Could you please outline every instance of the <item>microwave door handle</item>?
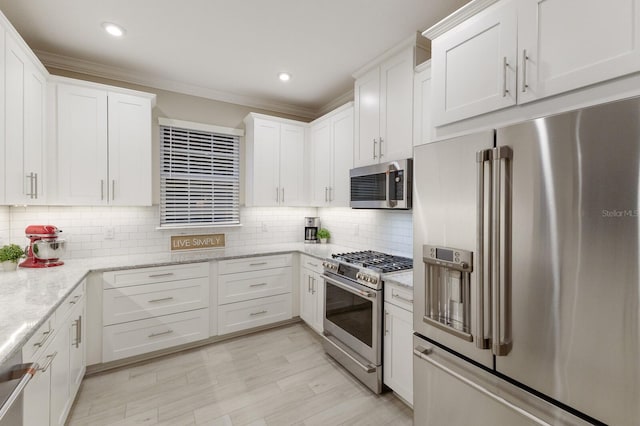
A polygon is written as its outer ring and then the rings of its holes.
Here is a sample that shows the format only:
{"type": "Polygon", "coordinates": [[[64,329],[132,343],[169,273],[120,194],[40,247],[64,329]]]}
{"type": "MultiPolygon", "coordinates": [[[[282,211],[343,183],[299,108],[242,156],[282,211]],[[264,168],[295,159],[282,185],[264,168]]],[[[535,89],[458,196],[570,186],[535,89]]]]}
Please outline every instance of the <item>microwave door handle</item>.
{"type": "Polygon", "coordinates": [[[386,195],[386,202],[388,207],[395,207],[397,204],[397,200],[391,198],[391,193],[396,194],[397,192],[396,187],[398,183],[396,180],[395,172],[397,172],[397,170],[393,164],[388,167],[386,175],[386,182],[387,186],[386,195]]]}
{"type": "MultiPolygon", "coordinates": [[[[488,349],[490,346],[490,340],[485,334],[485,264],[491,264],[491,257],[489,251],[485,259],[485,202],[486,198],[485,189],[485,164],[489,165],[489,174],[491,177],[491,148],[476,152],[477,174],[477,243],[476,264],[475,269],[477,294],[476,345],[479,349],[488,349]]],[[[487,232],[491,234],[491,222],[489,222],[487,232]]],[[[489,190],[488,198],[491,199],[491,186],[489,190]]],[[[491,203],[487,206],[491,209],[491,203]]],[[[489,272],[491,268],[486,268],[489,272]]]]}

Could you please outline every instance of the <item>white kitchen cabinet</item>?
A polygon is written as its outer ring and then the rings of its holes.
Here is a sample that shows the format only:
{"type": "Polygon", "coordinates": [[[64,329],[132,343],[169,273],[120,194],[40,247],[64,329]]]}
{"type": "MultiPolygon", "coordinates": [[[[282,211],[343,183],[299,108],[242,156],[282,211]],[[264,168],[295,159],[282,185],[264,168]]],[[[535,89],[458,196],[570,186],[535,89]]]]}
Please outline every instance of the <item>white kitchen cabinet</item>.
{"type": "Polygon", "coordinates": [[[10,204],[42,204],[46,202],[45,193],[45,171],[44,167],[45,149],[45,109],[46,71],[42,65],[33,61],[25,47],[8,34],[5,43],[5,114],[4,118],[5,132],[5,203],[10,204]]]}
{"type": "Polygon", "coordinates": [[[298,206],[303,205],[308,201],[306,197],[304,168],[306,123],[258,114],[251,113],[245,118],[247,155],[246,204],[254,206],[298,206]]]}
{"type": "Polygon", "coordinates": [[[413,71],[416,64],[428,59],[429,54],[428,43],[421,37],[414,36],[383,56],[354,74],[356,79],[354,90],[355,105],[354,150],[354,166],[362,166],[412,157],[413,83],[413,71]]]}
{"type": "Polygon", "coordinates": [[[384,323],[383,360],[383,381],[388,386],[409,404],[413,404],[413,323],[412,304],[413,292],[409,289],[400,287],[389,283],[385,283],[384,323]]]}
{"type": "Polygon", "coordinates": [[[415,146],[431,142],[434,136],[434,132],[432,120],[432,95],[431,72],[431,61],[427,61],[417,67],[414,76],[414,117],[413,124],[414,128],[413,143],[415,146]]]}
{"type": "Polygon", "coordinates": [[[151,206],[152,183],[151,166],[152,162],[151,141],[151,111],[155,96],[139,92],[122,93],[110,90],[109,86],[89,85],[69,79],[56,78],[57,147],[57,192],[56,203],[72,205],[106,205],[151,206]]]}
{"type": "Polygon", "coordinates": [[[312,205],[322,207],[348,207],[350,199],[350,188],[349,171],[353,166],[353,102],[343,106],[311,123],[310,135],[311,159],[310,158],[312,197],[312,205]]]}
{"type": "Polygon", "coordinates": [[[322,278],[322,268],[321,261],[315,258],[301,254],[300,305],[300,318],[304,321],[318,333],[323,333],[324,304],[324,282],[322,278]]]}
{"type": "Polygon", "coordinates": [[[435,126],[440,126],[511,106],[523,104],[640,71],[640,0],[623,0],[584,7],[583,1],[575,0],[475,0],[423,33],[432,40],[433,58],[432,65],[435,126]]]}

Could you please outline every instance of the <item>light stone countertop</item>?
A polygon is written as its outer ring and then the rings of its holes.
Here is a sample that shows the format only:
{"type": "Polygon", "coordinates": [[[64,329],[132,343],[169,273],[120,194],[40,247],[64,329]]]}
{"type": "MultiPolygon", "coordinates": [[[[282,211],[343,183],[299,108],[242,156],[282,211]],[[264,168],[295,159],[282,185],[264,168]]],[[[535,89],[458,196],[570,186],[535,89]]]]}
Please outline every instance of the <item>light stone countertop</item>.
{"type": "Polygon", "coordinates": [[[401,272],[398,272],[386,274],[383,277],[385,283],[392,283],[400,286],[409,288],[413,290],[413,271],[405,271],[401,272]]]}
{"type": "Polygon", "coordinates": [[[287,244],[264,245],[185,252],[75,259],[66,260],[63,266],[39,269],[19,269],[14,272],[0,272],[0,365],[17,352],[63,301],[90,272],[100,272],[112,270],[161,266],[185,263],[190,263],[297,252],[323,259],[335,253],[355,251],[351,248],[329,244],[316,244],[291,243],[287,244]]]}

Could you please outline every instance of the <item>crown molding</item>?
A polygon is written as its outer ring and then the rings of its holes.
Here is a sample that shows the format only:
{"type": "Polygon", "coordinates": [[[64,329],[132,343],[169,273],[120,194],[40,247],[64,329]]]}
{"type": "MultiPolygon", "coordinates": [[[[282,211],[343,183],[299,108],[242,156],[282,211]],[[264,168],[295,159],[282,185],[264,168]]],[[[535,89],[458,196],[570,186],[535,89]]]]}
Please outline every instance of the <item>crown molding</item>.
{"type": "Polygon", "coordinates": [[[317,111],[317,117],[321,117],[330,112],[345,104],[354,100],[354,91],[352,88],[351,90],[339,96],[333,100],[326,104],[317,111]]]}
{"type": "Polygon", "coordinates": [[[321,115],[317,110],[284,103],[278,103],[266,100],[219,91],[211,88],[155,77],[150,77],[141,73],[126,69],[70,57],[39,50],[34,52],[45,66],[73,72],[81,73],[103,78],[126,82],[169,91],[240,105],[297,116],[303,118],[313,119],[321,115]]]}
{"type": "Polygon", "coordinates": [[[474,0],[459,9],[443,19],[422,33],[423,36],[431,40],[433,40],[453,28],[475,15],[484,10],[500,0],[474,0]]]}

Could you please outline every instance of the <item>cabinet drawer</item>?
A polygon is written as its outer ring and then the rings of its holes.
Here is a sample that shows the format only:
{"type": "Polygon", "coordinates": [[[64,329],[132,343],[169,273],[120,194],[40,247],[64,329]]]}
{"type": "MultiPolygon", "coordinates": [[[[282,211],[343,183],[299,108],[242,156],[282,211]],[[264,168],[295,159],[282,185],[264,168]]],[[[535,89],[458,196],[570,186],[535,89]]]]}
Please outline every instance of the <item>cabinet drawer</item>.
{"type": "Polygon", "coordinates": [[[75,288],[72,292],[63,302],[57,309],[56,312],[54,327],[59,329],[58,325],[64,323],[67,316],[74,307],[80,303],[84,303],[82,299],[84,295],[85,291],[85,282],[83,279],[83,282],[75,288]]]}
{"type": "Polygon", "coordinates": [[[218,284],[218,300],[220,305],[224,304],[249,300],[267,296],[271,296],[279,294],[288,293],[292,291],[292,268],[291,267],[281,268],[224,275],[219,277],[218,284]]]}
{"type": "Polygon", "coordinates": [[[413,313],[413,293],[412,289],[407,288],[388,283],[385,283],[384,290],[384,297],[385,301],[407,310],[413,313]]]}
{"type": "Polygon", "coordinates": [[[32,362],[37,360],[40,355],[42,350],[44,349],[51,339],[54,333],[54,327],[53,329],[55,314],[45,321],[28,341],[22,346],[22,352],[23,362],[32,362]]]}
{"type": "Polygon", "coordinates": [[[268,324],[292,318],[292,302],[291,293],[254,300],[224,305],[218,307],[218,323],[220,335],[268,324]]]}
{"type": "Polygon", "coordinates": [[[156,283],[204,277],[209,277],[209,263],[202,263],[179,265],[173,265],[161,267],[142,268],[138,269],[107,272],[103,273],[103,287],[104,289],[156,283]]]}
{"type": "Polygon", "coordinates": [[[103,334],[103,363],[119,359],[146,353],[208,338],[209,310],[205,309],[191,311],[104,327],[103,334]]]}
{"type": "Polygon", "coordinates": [[[301,256],[301,263],[302,267],[303,267],[320,274],[324,272],[323,271],[322,261],[316,258],[310,256],[302,255],[301,256]]]}
{"type": "Polygon", "coordinates": [[[258,270],[262,270],[292,266],[292,254],[285,254],[283,255],[262,256],[258,257],[235,259],[220,261],[218,267],[219,275],[251,271],[258,270]]]}
{"type": "Polygon", "coordinates": [[[142,285],[129,287],[108,289],[103,291],[103,325],[109,325],[138,320],[208,307],[209,293],[209,280],[205,277],[171,282],[142,285]]]}

